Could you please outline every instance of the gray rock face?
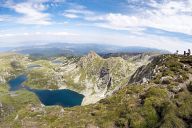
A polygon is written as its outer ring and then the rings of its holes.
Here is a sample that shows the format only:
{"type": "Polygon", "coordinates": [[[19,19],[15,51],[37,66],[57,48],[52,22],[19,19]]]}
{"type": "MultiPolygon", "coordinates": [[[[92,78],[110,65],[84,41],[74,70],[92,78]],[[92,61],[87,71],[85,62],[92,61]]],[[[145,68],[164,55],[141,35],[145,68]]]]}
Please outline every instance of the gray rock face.
{"type": "Polygon", "coordinates": [[[145,83],[151,79],[154,73],[152,69],[149,65],[150,64],[142,66],[141,67],[136,70],[136,71],[131,77],[128,83],[130,84],[133,83],[145,83]]]}
{"type": "Polygon", "coordinates": [[[4,78],[0,76],[0,84],[3,83],[5,83],[6,82],[4,78]]]}
{"type": "Polygon", "coordinates": [[[110,86],[111,84],[111,78],[109,73],[109,69],[108,69],[104,67],[103,66],[100,70],[99,81],[98,86],[97,84],[98,89],[102,89],[102,90],[106,88],[107,86],[107,90],[110,86]]]}
{"type": "Polygon", "coordinates": [[[144,65],[138,68],[136,71],[131,77],[128,83],[130,84],[133,83],[148,83],[148,81],[152,79],[155,75],[157,72],[158,74],[158,67],[157,65],[153,65],[159,58],[154,56],[150,58],[152,60],[151,63],[146,64],[148,65],[144,65]]]}
{"type": "Polygon", "coordinates": [[[107,75],[109,75],[109,69],[108,69],[104,67],[102,67],[100,71],[100,78],[102,78],[107,75]]]}

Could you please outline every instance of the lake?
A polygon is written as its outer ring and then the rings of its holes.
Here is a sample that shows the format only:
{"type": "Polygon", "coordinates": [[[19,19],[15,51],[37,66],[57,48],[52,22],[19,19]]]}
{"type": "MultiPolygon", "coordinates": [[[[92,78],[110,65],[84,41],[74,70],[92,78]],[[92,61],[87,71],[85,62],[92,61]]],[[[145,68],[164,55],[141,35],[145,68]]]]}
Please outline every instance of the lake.
{"type": "Polygon", "coordinates": [[[63,62],[59,60],[55,60],[53,61],[52,62],[52,63],[57,64],[63,64],[63,62]]]}
{"type": "Polygon", "coordinates": [[[22,88],[22,83],[26,81],[27,79],[27,77],[25,75],[21,75],[17,77],[13,79],[12,78],[9,82],[8,80],[8,83],[10,87],[10,91],[15,91],[21,88],[22,88]]]}
{"type": "Polygon", "coordinates": [[[15,91],[20,89],[23,88],[27,89],[27,90],[32,92],[36,94],[42,103],[47,106],[58,105],[65,107],[70,107],[82,105],[81,104],[84,97],[85,96],[74,91],[66,89],[58,90],[48,90],[32,89],[21,84],[27,80],[27,77],[25,75],[21,75],[17,77],[9,81],[8,83],[10,86],[10,91],[15,91]]]}
{"type": "Polygon", "coordinates": [[[27,69],[31,70],[37,68],[41,68],[42,66],[35,64],[30,64],[32,65],[28,65],[27,69]]]}

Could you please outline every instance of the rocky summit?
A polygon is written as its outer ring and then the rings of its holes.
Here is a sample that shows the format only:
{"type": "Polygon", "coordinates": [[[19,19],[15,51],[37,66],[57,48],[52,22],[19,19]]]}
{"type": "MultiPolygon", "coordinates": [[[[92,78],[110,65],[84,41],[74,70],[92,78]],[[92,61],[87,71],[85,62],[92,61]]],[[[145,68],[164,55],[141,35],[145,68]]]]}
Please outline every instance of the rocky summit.
{"type": "Polygon", "coordinates": [[[0,127],[7,128],[11,127],[16,128],[36,127],[41,128],[53,127],[60,128],[74,128],[78,127],[87,128],[135,128],[190,128],[192,124],[192,57],[188,56],[167,54],[168,55],[146,54],[126,55],[126,59],[119,56],[108,56],[104,58],[92,51],[87,55],[80,57],[54,57],[47,59],[33,59],[29,56],[12,53],[1,54],[0,59],[0,127]],[[47,106],[43,105],[40,99],[33,93],[24,88],[14,91],[9,91],[8,81],[21,74],[26,74],[27,80],[21,85],[34,89],[45,89],[49,90],[68,89],[75,91],[85,96],[81,106],[70,107],[56,106],[47,106]]]}

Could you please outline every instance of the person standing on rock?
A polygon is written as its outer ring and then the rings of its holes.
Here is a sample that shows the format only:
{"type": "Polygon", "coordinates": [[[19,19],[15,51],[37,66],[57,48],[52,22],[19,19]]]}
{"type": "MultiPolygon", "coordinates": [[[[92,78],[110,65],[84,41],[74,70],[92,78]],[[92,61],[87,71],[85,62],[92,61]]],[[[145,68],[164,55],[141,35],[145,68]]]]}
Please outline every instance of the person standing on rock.
{"type": "Polygon", "coordinates": [[[191,54],[191,52],[189,48],[188,50],[188,56],[192,55],[191,54]]]}

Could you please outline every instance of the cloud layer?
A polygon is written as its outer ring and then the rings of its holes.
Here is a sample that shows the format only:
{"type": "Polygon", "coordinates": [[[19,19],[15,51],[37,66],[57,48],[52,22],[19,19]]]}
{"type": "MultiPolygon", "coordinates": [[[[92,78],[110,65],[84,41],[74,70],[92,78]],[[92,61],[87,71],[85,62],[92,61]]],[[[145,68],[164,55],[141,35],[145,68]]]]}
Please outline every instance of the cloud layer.
{"type": "Polygon", "coordinates": [[[117,29],[124,30],[135,27],[139,27],[143,28],[146,27],[150,27],[164,30],[172,32],[178,32],[187,34],[192,35],[192,1],[190,0],[179,0],[175,1],[169,0],[159,2],[154,0],[151,0],[146,2],[143,0],[133,0],[127,2],[127,5],[135,10],[135,13],[133,14],[114,13],[100,14],[92,12],[91,11],[84,8],[85,9],[77,9],[67,10],[66,9],[64,17],[65,16],[69,18],[81,18],[88,21],[103,22],[99,24],[99,26],[113,29],[117,29]]]}

